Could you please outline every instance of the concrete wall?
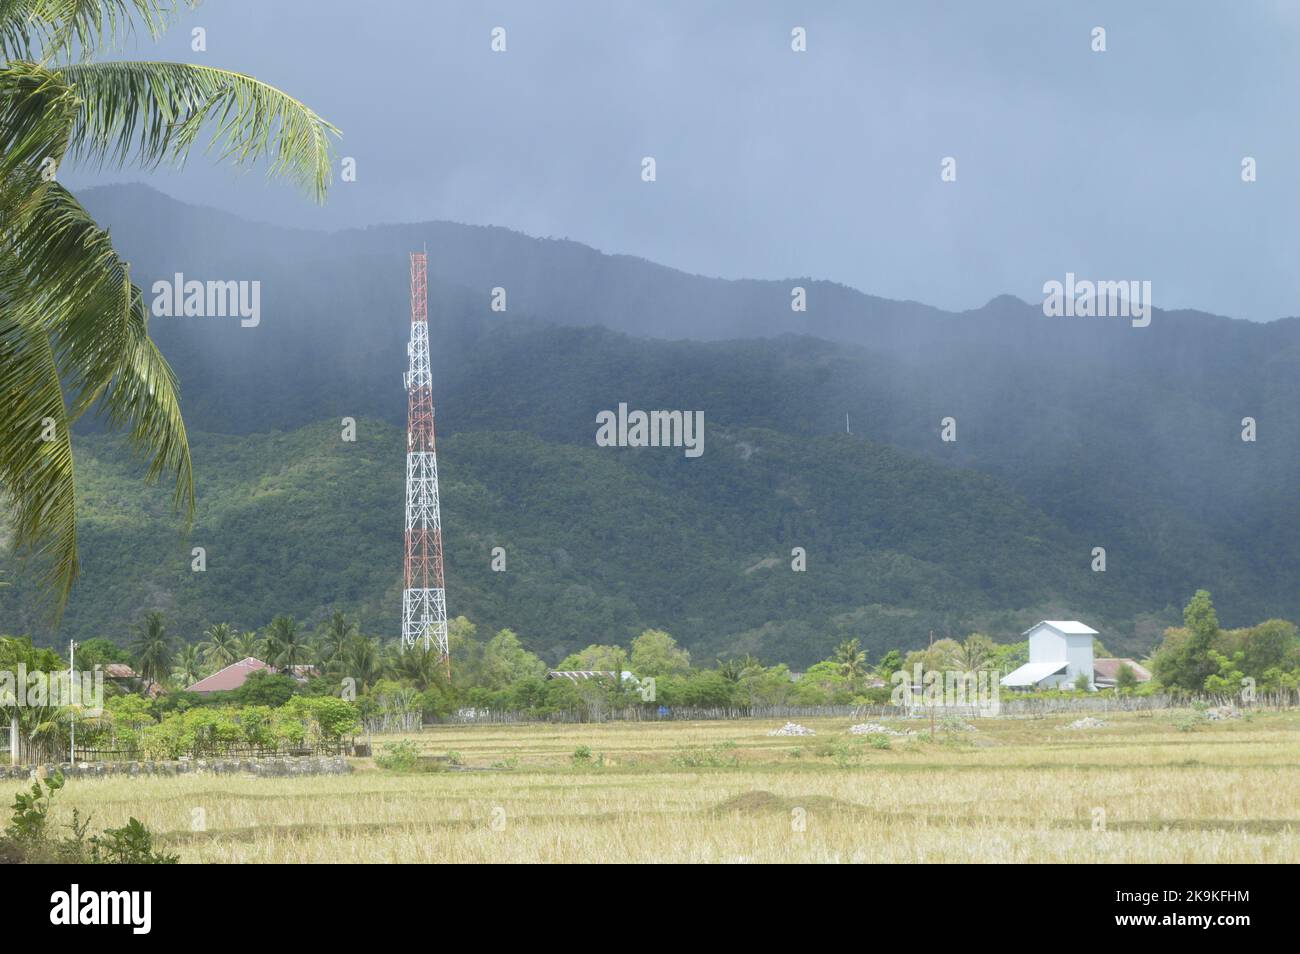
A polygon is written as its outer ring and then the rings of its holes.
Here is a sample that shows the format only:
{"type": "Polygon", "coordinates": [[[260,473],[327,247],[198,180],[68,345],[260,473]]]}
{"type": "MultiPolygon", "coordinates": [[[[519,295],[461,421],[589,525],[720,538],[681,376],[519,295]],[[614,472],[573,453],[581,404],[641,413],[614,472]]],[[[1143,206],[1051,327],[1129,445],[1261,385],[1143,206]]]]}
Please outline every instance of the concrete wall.
{"type": "Polygon", "coordinates": [[[352,765],[344,756],[322,757],[243,759],[200,759],[169,761],[106,761],[53,764],[34,766],[0,766],[0,779],[24,779],[52,776],[61,771],[66,778],[141,776],[172,776],[201,773],[279,777],[345,774],[352,771],[352,765]]]}

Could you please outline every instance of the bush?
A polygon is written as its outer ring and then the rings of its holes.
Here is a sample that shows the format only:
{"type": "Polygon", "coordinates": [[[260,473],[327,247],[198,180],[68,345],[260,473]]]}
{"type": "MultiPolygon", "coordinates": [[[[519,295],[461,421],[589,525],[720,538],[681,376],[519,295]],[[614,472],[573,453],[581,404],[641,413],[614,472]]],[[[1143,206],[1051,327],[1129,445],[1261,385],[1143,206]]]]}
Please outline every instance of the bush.
{"type": "Polygon", "coordinates": [[[815,754],[821,757],[830,757],[837,767],[845,768],[855,765],[861,760],[864,754],[862,744],[859,740],[841,739],[821,744],[815,750],[815,754]]]}
{"type": "Polygon", "coordinates": [[[415,743],[409,740],[403,740],[396,742],[383,744],[383,752],[374,757],[375,763],[385,770],[394,771],[413,771],[417,768],[419,760],[419,750],[415,743]]]}
{"type": "Polygon", "coordinates": [[[85,839],[91,818],[82,819],[74,808],[70,837],[57,838],[48,830],[49,812],[55,793],[63,788],[64,778],[61,773],[51,778],[34,782],[30,793],[21,792],[16,796],[10,823],[0,836],[0,863],[132,864],[175,864],[180,858],[154,850],[152,832],[133,816],[124,826],[85,839]]]}
{"type": "Polygon", "coordinates": [[[719,743],[706,749],[678,746],[670,760],[674,766],[692,768],[707,767],[711,768],[726,767],[736,767],[739,763],[737,756],[733,752],[736,743],[727,741],[719,743]]]}

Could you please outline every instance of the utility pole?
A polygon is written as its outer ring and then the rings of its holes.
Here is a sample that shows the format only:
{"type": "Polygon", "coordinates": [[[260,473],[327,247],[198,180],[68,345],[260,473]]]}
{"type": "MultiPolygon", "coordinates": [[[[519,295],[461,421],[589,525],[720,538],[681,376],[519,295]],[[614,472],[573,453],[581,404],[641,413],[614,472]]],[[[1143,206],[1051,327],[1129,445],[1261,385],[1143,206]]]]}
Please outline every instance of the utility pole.
{"type": "MultiPolygon", "coordinates": [[[[931,739],[932,743],[935,738],[935,719],[933,699],[929,699],[930,717],[931,739]]],[[[927,662],[932,663],[932,652],[934,640],[932,628],[929,633],[929,649],[927,662]]]]}
{"type": "Polygon", "coordinates": [[[450,681],[450,666],[443,561],[427,311],[427,252],[410,255],[411,328],[408,349],[408,370],[404,380],[408,395],[408,440],[406,474],[405,541],[405,583],[402,613],[402,647],[404,651],[420,642],[426,650],[437,649],[450,681]]]}
{"type": "Polygon", "coordinates": [[[76,707],[79,702],[79,693],[73,692],[73,685],[75,678],[75,652],[76,644],[75,640],[70,639],[69,691],[74,695],[71,704],[70,729],[70,763],[75,765],[75,735],[76,707]]]}

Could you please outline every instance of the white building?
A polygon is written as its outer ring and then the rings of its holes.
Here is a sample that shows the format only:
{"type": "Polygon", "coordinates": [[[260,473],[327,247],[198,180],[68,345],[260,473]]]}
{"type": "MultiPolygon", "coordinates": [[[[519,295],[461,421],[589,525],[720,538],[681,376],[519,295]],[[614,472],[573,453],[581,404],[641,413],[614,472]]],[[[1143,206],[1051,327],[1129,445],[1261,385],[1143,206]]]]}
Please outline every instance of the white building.
{"type": "Polygon", "coordinates": [[[1007,688],[1041,689],[1072,687],[1080,674],[1087,674],[1089,690],[1095,690],[1093,643],[1097,631],[1078,621],[1049,620],[1037,623],[1023,634],[1028,640],[1030,661],[1002,678],[999,683],[1007,688]]]}

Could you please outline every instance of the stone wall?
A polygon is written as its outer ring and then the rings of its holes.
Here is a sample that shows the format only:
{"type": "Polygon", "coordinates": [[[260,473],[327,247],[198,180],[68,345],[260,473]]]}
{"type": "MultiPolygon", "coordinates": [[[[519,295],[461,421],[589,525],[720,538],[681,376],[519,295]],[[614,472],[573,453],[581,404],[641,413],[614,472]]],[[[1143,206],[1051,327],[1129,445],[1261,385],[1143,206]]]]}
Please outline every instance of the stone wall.
{"type": "Polygon", "coordinates": [[[352,764],[343,756],[323,757],[305,757],[184,759],[175,761],[104,761],[54,764],[50,763],[37,766],[0,766],[0,779],[28,779],[39,776],[52,776],[60,772],[68,779],[117,776],[174,776],[201,773],[263,777],[283,777],[345,774],[352,771],[352,764]]]}

